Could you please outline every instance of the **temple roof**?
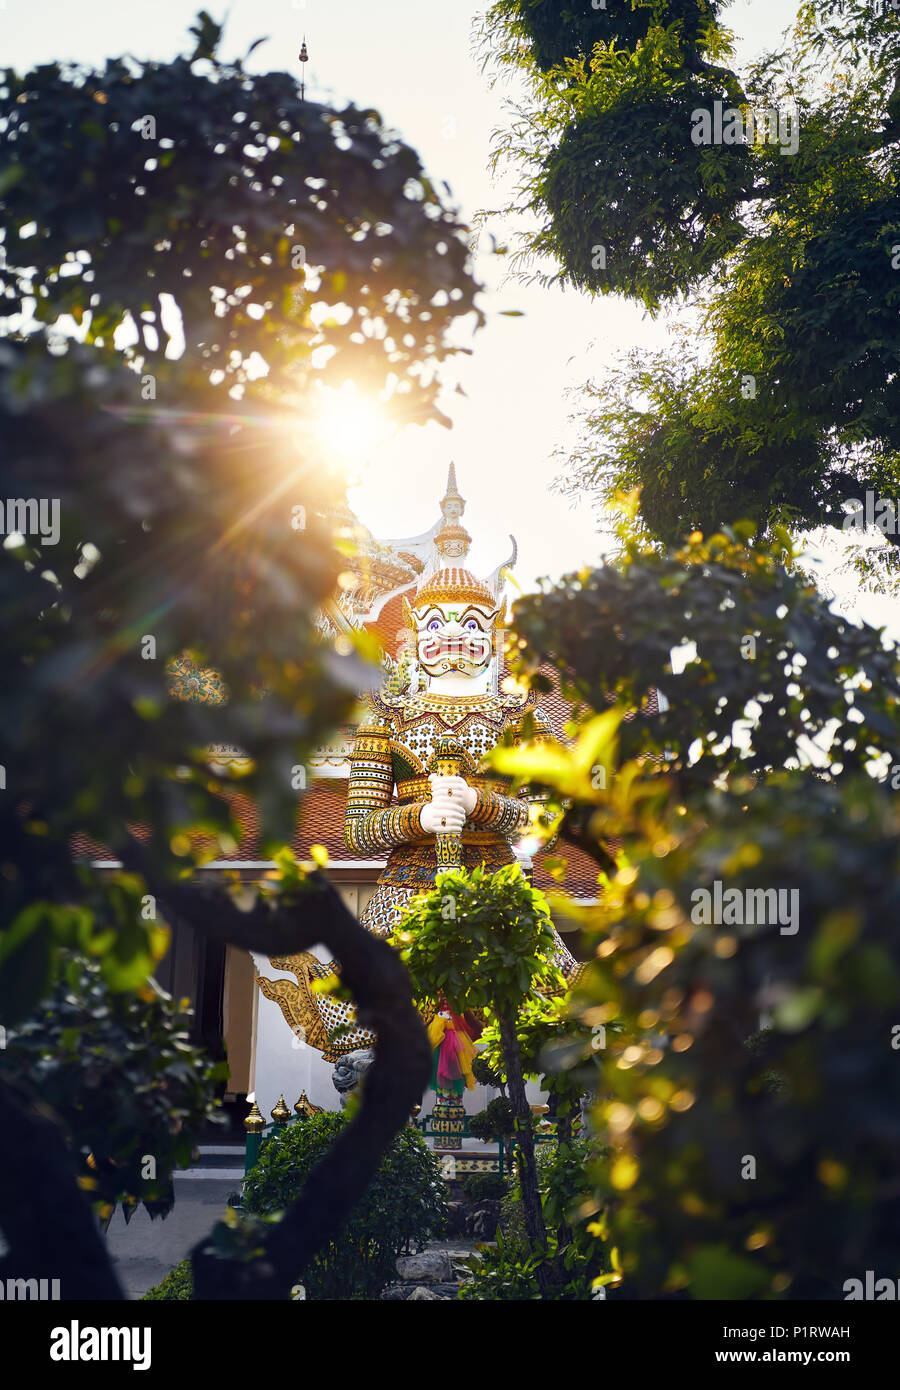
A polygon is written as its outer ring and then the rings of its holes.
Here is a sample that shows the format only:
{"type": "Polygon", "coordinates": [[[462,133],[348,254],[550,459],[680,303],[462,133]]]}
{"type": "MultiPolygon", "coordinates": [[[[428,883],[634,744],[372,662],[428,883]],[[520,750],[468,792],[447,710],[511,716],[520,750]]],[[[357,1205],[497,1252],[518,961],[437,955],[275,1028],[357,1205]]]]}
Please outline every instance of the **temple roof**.
{"type": "MultiPolygon", "coordinates": [[[[361,862],[352,856],[344,841],[344,821],[346,806],[346,783],[344,779],[316,779],[299,797],[292,847],[299,860],[310,860],[312,845],[323,845],[329,855],[329,867],[336,872],[337,882],[346,874],[357,878],[362,870],[369,870],[373,877],[385,866],[387,856],[373,856],[361,862]]],[[[559,843],[549,853],[552,858],[565,858],[567,862],[563,879],[559,879],[544,867],[545,853],[534,856],[534,884],[541,889],[562,891],[581,898],[595,898],[598,893],[596,865],[579,848],[559,843]]],[[[226,797],[240,831],[237,846],[233,853],[217,855],[216,865],[239,868],[243,865],[259,866],[262,861],[259,809],[252,799],[240,792],[233,792],[226,797]]],[[[77,833],[72,840],[73,853],[102,864],[112,862],[111,850],[77,833]]],[[[147,831],[139,826],[132,828],[138,839],[146,839],[147,831]]]]}

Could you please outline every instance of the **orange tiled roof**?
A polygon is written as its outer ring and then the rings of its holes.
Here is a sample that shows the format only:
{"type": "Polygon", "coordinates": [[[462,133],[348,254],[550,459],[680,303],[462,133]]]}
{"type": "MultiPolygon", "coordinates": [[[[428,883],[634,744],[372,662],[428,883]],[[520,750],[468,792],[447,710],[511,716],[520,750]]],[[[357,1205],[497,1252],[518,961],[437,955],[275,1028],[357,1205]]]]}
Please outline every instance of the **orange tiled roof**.
{"type": "MultiPolygon", "coordinates": [[[[346,800],[346,782],[343,778],[314,780],[306,792],[298,794],[298,805],[292,847],[298,858],[309,859],[312,845],[323,845],[334,864],[353,859],[344,842],[344,819],[346,800]]],[[[216,859],[237,865],[261,860],[259,809],[254,801],[243,793],[233,792],[226,796],[240,830],[237,847],[232,853],[217,852],[216,859]]],[[[113,857],[110,851],[81,834],[73,837],[73,850],[77,855],[94,859],[109,859],[113,857]]],[[[146,827],[133,827],[138,838],[146,838],[146,827]]],[[[386,857],[377,860],[373,855],[372,863],[386,863],[386,857]]],[[[196,843],[202,846],[205,840],[199,836],[196,843]]]]}
{"type": "MultiPolygon", "coordinates": [[[[309,860],[312,845],[324,845],[334,869],[358,862],[344,844],[344,819],[346,800],[346,781],[342,778],[313,780],[308,789],[298,796],[298,812],[292,847],[299,859],[309,860]]],[[[534,884],[543,890],[566,891],[575,897],[597,897],[597,867],[584,851],[559,841],[551,851],[536,855],[534,861],[534,884]],[[547,853],[568,860],[564,880],[560,883],[543,867],[547,853]]],[[[242,793],[231,793],[227,797],[240,830],[237,848],[231,853],[216,851],[216,861],[239,865],[259,862],[262,858],[259,836],[259,811],[254,801],[242,793]]],[[[112,851],[79,833],[73,839],[73,852],[79,857],[102,861],[113,859],[112,851]]],[[[139,839],[146,838],[147,828],[138,826],[132,828],[139,839]]],[[[381,866],[386,862],[386,857],[372,857],[370,863],[381,866]]],[[[197,844],[202,845],[204,840],[198,837],[197,844]]]]}

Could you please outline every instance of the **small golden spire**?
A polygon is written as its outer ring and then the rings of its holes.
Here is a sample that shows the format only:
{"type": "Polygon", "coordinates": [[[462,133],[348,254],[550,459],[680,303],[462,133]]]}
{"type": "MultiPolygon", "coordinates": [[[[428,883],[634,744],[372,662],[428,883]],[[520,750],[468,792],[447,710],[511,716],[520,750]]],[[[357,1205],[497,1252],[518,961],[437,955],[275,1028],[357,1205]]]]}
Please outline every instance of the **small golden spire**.
{"type": "Polygon", "coordinates": [[[290,1112],[286,1104],[283,1093],[276,1105],[270,1113],[273,1121],[279,1125],[287,1123],[290,1119],[290,1112]]]}
{"type": "Polygon", "coordinates": [[[251,1109],[245,1118],[244,1123],[244,1128],[247,1133],[259,1133],[263,1131],[265,1127],[265,1120],[258,1107],[256,1100],[254,1100],[251,1109]]]}
{"type": "Polygon", "coordinates": [[[301,1094],[300,1098],[296,1101],[293,1108],[297,1115],[303,1117],[309,1117],[314,1114],[322,1112],[322,1108],[315,1105],[310,1101],[304,1088],[301,1094]]]}
{"type": "MultiPolygon", "coordinates": [[[[302,64],[306,64],[309,59],[305,36],[304,34],[299,55],[299,60],[302,64]]],[[[305,101],[305,69],[301,69],[301,75],[300,90],[301,102],[305,101]]]]}

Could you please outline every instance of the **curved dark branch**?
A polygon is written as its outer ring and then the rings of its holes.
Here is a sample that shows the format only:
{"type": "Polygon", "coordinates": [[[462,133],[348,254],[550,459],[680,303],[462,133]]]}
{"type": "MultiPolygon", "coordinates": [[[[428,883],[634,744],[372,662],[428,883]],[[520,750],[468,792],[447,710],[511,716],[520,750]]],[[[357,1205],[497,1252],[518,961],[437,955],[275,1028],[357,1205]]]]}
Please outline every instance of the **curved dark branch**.
{"type": "Polygon", "coordinates": [[[140,873],[160,901],[206,936],[270,955],[285,954],[324,944],[341,965],[342,979],[355,998],[360,1023],[377,1034],[376,1059],[367,1074],[359,1111],[320,1164],[310,1173],[301,1196],[261,1241],[262,1255],[250,1262],[228,1261],[213,1253],[207,1239],[192,1251],[197,1299],[285,1299],[312,1258],[339,1230],[370,1183],[391,1141],[402,1128],[427,1087],[432,1055],[422,1022],[413,1004],[409,977],[396,951],[361,927],[328,880],[314,873],[291,902],[278,902],[258,896],[253,907],[244,913],[222,889],[187,883],[170,884],[156,874],[146,850],[132,839],[123,851],[123,862],[140,873]]]}

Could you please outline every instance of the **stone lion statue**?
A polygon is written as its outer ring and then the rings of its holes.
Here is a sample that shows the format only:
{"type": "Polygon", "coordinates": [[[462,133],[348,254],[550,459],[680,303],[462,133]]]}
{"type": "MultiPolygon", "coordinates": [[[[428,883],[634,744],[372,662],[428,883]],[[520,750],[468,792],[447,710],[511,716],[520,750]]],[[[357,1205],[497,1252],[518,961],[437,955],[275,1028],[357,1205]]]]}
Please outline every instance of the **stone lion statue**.
{"type": "Polygon", "coordinates": [[[374,1061],[375,1055],[373,1048],[365,1048],[356,1050],[340,1057],[332,1072],[332,1082],[339,1094],[342,1108],[346,1106],[348,1096],[357,1086],[365,1073],[374,1061]]]}

